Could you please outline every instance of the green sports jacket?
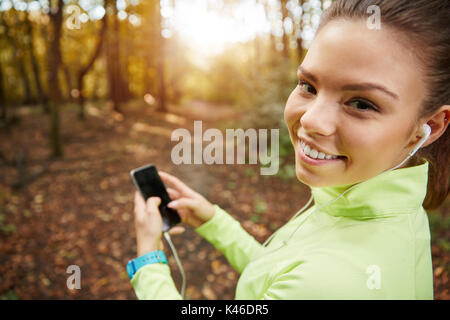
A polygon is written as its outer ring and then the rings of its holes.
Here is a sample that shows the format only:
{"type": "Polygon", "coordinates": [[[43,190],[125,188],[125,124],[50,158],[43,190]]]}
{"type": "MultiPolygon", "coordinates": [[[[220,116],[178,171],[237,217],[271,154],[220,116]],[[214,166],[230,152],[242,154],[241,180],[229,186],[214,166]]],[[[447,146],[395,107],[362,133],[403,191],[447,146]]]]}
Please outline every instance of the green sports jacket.
{"type": "MultiPolygon", "coordinates": [[[[374,177],[356,186],[337,200],[314,213],[315,209],[335,198],[351,185],[311,188],[314,204],[307,210],[278,229],[272,239],[265,248],[255,238],[242,228],[239,222],[216,204],[214,217],[194,230],[225,255],[228,261],[240,274],[235,295],[235,299],[384,299],[433,299],[433,282],[429,224],[426,212],[422,206],[427,191],[428,161],[424,160],[423,164],[412,167],[393,170],[374,177]],[[286,245],[282,241],[289,239],[286,245]]],[[[139,299],[182,299],[173,281],[168,264],[157,263],[143,266],[130,281],[139,299]]]]}

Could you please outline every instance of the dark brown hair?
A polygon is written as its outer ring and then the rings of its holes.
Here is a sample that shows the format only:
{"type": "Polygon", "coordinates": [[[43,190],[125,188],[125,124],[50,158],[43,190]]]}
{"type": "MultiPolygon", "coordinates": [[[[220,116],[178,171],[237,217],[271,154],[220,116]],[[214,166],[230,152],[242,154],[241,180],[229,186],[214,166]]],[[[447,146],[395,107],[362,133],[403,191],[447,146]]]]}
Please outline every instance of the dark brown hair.
{"type": "MultiPolygon", "coordinates": [[[[381,28],[390,28],[398,41],[412,50],[418,60],[424,75],[424,83],[427,83],[426,95],[421,105],[417,120],[433,115],[441,106],[450,104],[450,1],[446,0],[336,0],[331,5],[322,15],[320,24],[317,33],[327,23],[335,19],[362,19],[366,21],[373,12],[368,13],[368,6],[376,5],[380,10],[381,28]]],[[[427,195],[423,204],[425,209],[437,209],[445,200],[449,193],[450,186],[449,177],[450,147],[450,130],[446,130],[438,139],[426,147],[419,149],[409,162],[414,165],[420,164],[423,157],[430,163],[428,178],[427,195]]]]}

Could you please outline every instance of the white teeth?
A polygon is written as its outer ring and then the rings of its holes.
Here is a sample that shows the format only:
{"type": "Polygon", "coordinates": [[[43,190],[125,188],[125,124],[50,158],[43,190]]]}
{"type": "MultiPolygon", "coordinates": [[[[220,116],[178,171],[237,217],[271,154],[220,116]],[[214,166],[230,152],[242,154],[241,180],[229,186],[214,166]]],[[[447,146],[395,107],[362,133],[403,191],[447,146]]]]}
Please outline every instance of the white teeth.
{"type": "Polygon", "coordinates": [[[326,159],[330,160],[331,159],[335,159],[339,157],[335,156],[334,156],[323,153],[325,152],[320,152],[317,150],[307,145],[302,141],[301,140],[300,144],[302,148],[304,153],[312,158],[319,159],[326,159]]]}
{"type": "Polygon", "coordinates": [[[311,150],[309,146],[307,144],[306,147],[304,149],[304,153],[308,155],[310,155],[310,150],[311,150]]]}

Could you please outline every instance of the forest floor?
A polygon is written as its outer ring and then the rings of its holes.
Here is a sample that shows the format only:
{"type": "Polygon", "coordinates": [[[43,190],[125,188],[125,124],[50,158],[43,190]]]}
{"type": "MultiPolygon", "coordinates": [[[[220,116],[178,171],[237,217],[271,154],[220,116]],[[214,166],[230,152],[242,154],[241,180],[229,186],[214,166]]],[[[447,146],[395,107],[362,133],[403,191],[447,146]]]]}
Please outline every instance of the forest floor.
{"type": "MultiPolygon", "coordinates": [[[[261,243],[305,204],[309,197],[308,188],[294,179],[287,180],[274,176],[261,176],[257,165],[174,165],[171,159],[171,150],[177,143],[170,140],[172,130],[182,127],[193,132],[193,120],[202,120],[203,132],[207,127],[221,128],[229,121],[239,119],[239,114],[228,108],[199,103],[183,108],[172,107],[168,113],[160,113],[141,103],[133,103],[124,108],[124,115],[116,114],[107,107],[88,105],[85,121],[78,121],[75,107],[62,108],[61,123],[64,158],[51,161],[48,145],[48,116],[29,108],[22,109],[19,123],[7,129],[0,129],[0,152],[8,159],[0,159],[0,299],[136,299],[125,268],[127,261],[136,255],[133,208],[134,187],[130,179],[129,170],[151,162],[160,169],[176,176],[211,202],[216,203],[236,218],[261,243]],[[79,265],[81,272],[81,290],[68,290],[66,283],[69,274],[65,272],[69,265],[79,265]],[[20,176],[24,178],[37,176],[20,189],[12,188],[20,176]],[[25,159],[23,169],[19,170],[15,166],[21,157],[25,159]]],[[[182,234],[172,237],[187,278],[186,299],[233,299],[239,274],[227,262],[223,255],[190,228],[182,234]]],[[[450,204],[448,200],[440,211],[430,214],[435,294],[435,299],[450,299],[449,287],[450,233],[450,204]]],[[[165,250],[176,286],[180,291],[182,280],[176,262],[165,239],[165,250]]]]}

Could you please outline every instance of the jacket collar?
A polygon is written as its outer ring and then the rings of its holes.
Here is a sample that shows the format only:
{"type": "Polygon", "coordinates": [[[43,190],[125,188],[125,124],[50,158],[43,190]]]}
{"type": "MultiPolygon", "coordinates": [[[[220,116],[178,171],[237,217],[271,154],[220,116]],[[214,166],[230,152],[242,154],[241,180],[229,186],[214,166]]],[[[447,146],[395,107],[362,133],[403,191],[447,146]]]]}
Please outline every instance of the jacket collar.
{"type": "MultiPolygon", "coordinates": [[[[387,216],[402,213],[410,213],[416,211],[421,207],[427,193],[428,171],[429,162],[423,158],[423,163],[415,166],[397,169],[386,172],[362,182],[347,192],[337,200],[325,206],[321,210],[331,215],[363,219],[375,218],[377,216],[387,216]]],[[[311,187],[312,194],[314,201],[316,207],[320,207],[338,196],[353,185],[352,184],[326,187],[311,187]]]]}

